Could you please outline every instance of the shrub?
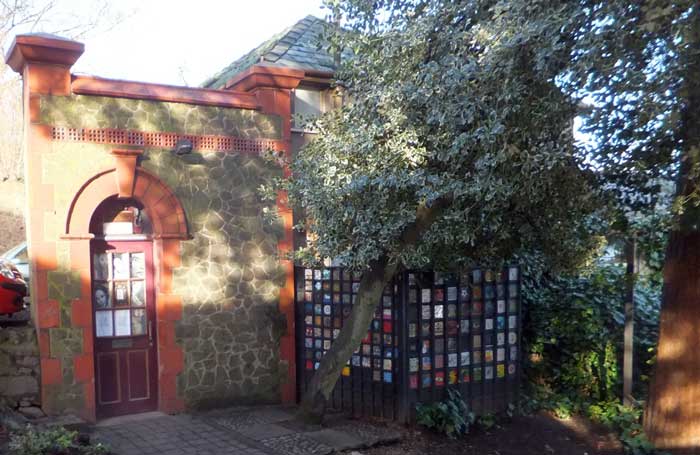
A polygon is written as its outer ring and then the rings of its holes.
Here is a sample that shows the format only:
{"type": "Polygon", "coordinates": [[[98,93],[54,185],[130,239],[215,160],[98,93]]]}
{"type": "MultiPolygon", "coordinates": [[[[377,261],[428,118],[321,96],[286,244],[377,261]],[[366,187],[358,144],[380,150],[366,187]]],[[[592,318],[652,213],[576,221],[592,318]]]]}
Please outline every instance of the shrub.
{"type": "Polygon", "coordinates": [[[614,430],[618,433],[620,440],[629,454],[636,455],[659,454],[651,443],[646,437],[643,430],[642,421],[642,408],[638,406],[633,407],[620,405],[618,402],[604,402],[589,406],[587,412],[588,417],[592,420],[606,425],[614,430]]]}
{"type": "Polygon", "coordinates": [[[448,390],[448,398],[441,402],[429,404],[418,404],[416,408],[417,410],[417,423],[427,427],[435,431],[446,435],[451,438],[456,438],[468,433],[470,427],[474,422],[474,415],[469,411],[468,407],[458,391],[448,390]]]}
{"type": "Polygon", "coordinates": [[[102,455],[110,453],[107,447],[101,444],[96,444],[92,445],[85,441],[80,441],[77,432],[67,430],[62,427],[57,427],[41,431],[29,425],[21,432],[13,433],[10,438],[9,449],[11,454],[20,455],[102,455]]]}

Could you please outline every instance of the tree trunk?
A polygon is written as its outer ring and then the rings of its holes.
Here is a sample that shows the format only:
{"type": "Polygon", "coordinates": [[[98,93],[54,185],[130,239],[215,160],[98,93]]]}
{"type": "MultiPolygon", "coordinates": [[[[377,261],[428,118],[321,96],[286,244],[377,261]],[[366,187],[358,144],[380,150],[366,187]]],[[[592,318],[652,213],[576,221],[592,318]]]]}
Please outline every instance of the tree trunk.
{"type": "Polygon", "coordinates": [[[625,279],[626,295],[624,306],[625,323],[624,324],[624,344],[623,367],[623,394],[622,401],[625,406],[632,406],[635,401],[633,397],[634,371],[634,336],[635,288],[636,272],[635,268],[636,262],[636,239],[634,235],[627,240],[625,248],[626,262],[627,262],[625,279]]]}
{"type": "Polygon", "coordinates": [[[683,64],[683,85],[679,92],[683,96],[679,132],[681,159],[677,187],[677,197],[687,201],[679,215],[670,234],[664,266],[664,278],[657,359],[644,421],[646,434],[657,447],[679,454],[700,454],[700,210],[698,198],[700,187],[700,75],[700,10],[693,8],[683,40],[686,45],[681,56],[683,64]]]}
{"type": "Polygon", "coordinates": [[[301,405],[301,414],[303,419],[308,422],[318,423],[322,420],[326,405],[343,368],[363,339],[367,334],[379,301],[387,284],[393,277],[397,268],[397,264],[389,264],[387,255],[371,264],[369,270],[363,274],[358,291],[356,300],[350,316],[345,322],[338,337],[333,343],[330,349],[324,356],[318,369],[313,376],[309,385],[309,389],[301,405]]]}
{"type": "Polygon", "coordinates": [[[700,454],[700,233],[673,232],[670,237],[664,268],[664,285],[657,359],[645,417],[645,429],[650,440],[658,447],[678,453],[700,454]]]}
{"type": "MultiPolygon", "coordinates": [[[[314,374],[301,404],[300,415],[307,422],[318,423],[322,420],[327,403],[344,367],[367,334],[384,289],[394,276],[399,265],[391,261],[388,254],[384,255],[369,264],[369,269],[363,273],[356,300],[350,316],[344,323],[339,335],[321,361],[319,368],[314,374]]],[[[415,222],[406,227],[399,241],[400,248],[414,245],[452,201],[452,197],[444,197],[435,201],[430,207],[422,205],[418,208],[415,222]]]]}

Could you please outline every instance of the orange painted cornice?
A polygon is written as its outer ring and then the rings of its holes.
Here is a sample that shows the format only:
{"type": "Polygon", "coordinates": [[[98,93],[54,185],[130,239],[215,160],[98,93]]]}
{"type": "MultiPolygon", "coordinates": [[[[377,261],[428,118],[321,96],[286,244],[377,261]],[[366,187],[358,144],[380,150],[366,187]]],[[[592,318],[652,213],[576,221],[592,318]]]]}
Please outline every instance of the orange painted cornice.
{"type": "Polygon", "coordinates": [[[240,92],[177,86],[100,78],[92,76],[79,76],[73,75],[71,85],[72,92],[76,94],[153,100],[171,102],[250,109],[259,109],[259,105],[254,95],[240,92]]]}
{"type": "Polygon", "coordinates": [[[16,36],[5,58],[6,63],[16,72],[21,74],[27,63],[40,63],[57,65],[71,67],[78,59],[84,51],[84,45],[81,43],[58,37],[42,34],[27,34],[16,36]]]}
{"type": "Polygon", "coordinates": [[[225,84],[224,88],[235,91],[248,92],[261,88],[295,89],[305,77],[305,71],[297,69],[272,66],[259,65],[255,65],[236,75],[225,84]]]}

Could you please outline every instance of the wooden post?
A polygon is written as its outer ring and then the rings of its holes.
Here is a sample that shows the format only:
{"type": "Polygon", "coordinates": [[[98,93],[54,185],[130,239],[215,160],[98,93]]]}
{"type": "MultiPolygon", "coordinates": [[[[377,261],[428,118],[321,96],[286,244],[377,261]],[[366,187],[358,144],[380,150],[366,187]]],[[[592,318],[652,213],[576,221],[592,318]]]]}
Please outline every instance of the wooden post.
{"type": "Polygon", "coordinates": [[[626,267],[625,284],[626,288],[624,310],[625,317],[624,336],[623,379],[623,405],[631,406],[635,401],[632,395],[633,383],[633,379],[634,335],[634,326],[635,298],[634,294],[636,267],[636,238],[634,235],[627,240],[625,245],[626,267]]]}

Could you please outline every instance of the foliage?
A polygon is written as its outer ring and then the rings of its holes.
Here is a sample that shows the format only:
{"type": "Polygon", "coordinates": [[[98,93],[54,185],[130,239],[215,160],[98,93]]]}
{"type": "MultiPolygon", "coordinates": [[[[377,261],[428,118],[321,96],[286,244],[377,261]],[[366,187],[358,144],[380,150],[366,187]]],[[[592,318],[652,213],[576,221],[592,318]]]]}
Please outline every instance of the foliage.
{"type": "Polygon", "coordinates": [[[486,413],[480,415],[476,417],[475,422],[481,430],[487,431],[492,429],[498,425],[499,419],[495,414],[490,413],[486,413]]]}
{"type": "MultiPolygon", "coordinates": [[[[523,305],[525,312],[523,339],[524,348],[528,355],[525,361],[526,374],[531,382],[566,398],[559,407],[564,415],[582,408],[583,400],[591,402],[610,401],[620,396],[624,315],[622,311],[625,281],[624,268],[614,264],[596,264],[580,275],[533,279],[526,277],[523,283],[523,305]]],[[[637,396],[644,396],[653,352],[658,336],[658,323],[660,292],[659,285],[639,277],[636,283],[635,363],[637,367],[637,396]]]]}
{"type": "MultiPolygon", "coordinates": [[[[532,278],[524,280],[522,293],[525,318],[523,337],[524,350],[527,354],[524,365],[527,378],[526,397],[520,405],[526,413],[545,408],[561,419],[577,414],[582,414],[610,427],[618,434],[628,454],[647,454],[656,453],[642,431],[640,407],[631,408],[620,405],[624,318],[622,307],[625,285],[624,267],[616,264],[598,262],[578,275],[532,278]]],[[[658,324],[660,300],[660,284],[653,277],[639,275],[635,284],[636,305],[635,318],[635,397],[646,396],[651,366],[658,336],[658,324]]]]}
{"type": "Polygon", "coordinates": [[[648,440],[644,434],[642,423],[642,408],[638,406],[636,407],[623,406],[617,401],[603,402],[589,406],[587,410],[587,415],[594,421],[605,425],[613,429],[619,434],[620,440],[623,444],[627,453],[635,455],[642,455],[658,453],[653,446],[648,440]]]}
{"type": "Polygon", "coordinates": [[[568,92],[585,98],[590,109],[584,119],[583,130],[593,136],[588,152],[602,179],[615,196],[623,210],[653,210],[655,204],[670,195],[662,190],[666,182],[674,181],[679,170],[678,153],[683,134],[680,122],[688,95],[685,76],[693,50],[692,6],[698,4],[692,0],[661,0],[618,2],[599,0],[580,0],[581,13],[569,24],[574,43],[568,68],[559,80],[568,92]]]}
{"type": "Polygon", "coordinates": [[[39,430],[29,425],[24,431],[12,434],[10,439],[9,448],[11,454],[25,455],[101,455],[109,453],[108,448],[99,443],[94,445],[88,443],[80,440],[77,432],[67,430],[60,426],[45,430],[39,430]]]}
{"type": "Polygon", "coordinates": [[[581,158],[575,151],[571,126],[577,107],[554,83],[567,57],[559,31],[569,17],[568,2],[533,5],[530,1],[484,2],[460,1],[370,2],[351,0],[332,3],[350,31],[333,37],[338,45],[353,52],[338,72],[338,84],[346,98],[353,101],[319,119],[313,128],[321,133],[294,158],[292,179],[286,185],[292,204],[306,211],[307,247],[297,255],[304,262],[332,258],[347,269],[364,270],[371,261],[384,257],[403,266],[449,268],[502,260],[522,251],[540,250],[550,266],[564,268],[578,265],[592,247],[590,216],[601,206],[591,174],[582,170],[581,158]],[[418,238],[408,242],[401,236],[412,226],[421,207],[433,207],[442,201],[446,206],[418,238]]]}
{"type": "Polygon", "coordinates": [[[451,438],[455,438],[467,434],[471,425],[475,422],[474,414],[470,412],[467,405],[458,391],[448,389],[448,398],[441,402],[429,404],[419,404],[416,406],[417,416],[417,423],[444,434],[451,438]]]}

